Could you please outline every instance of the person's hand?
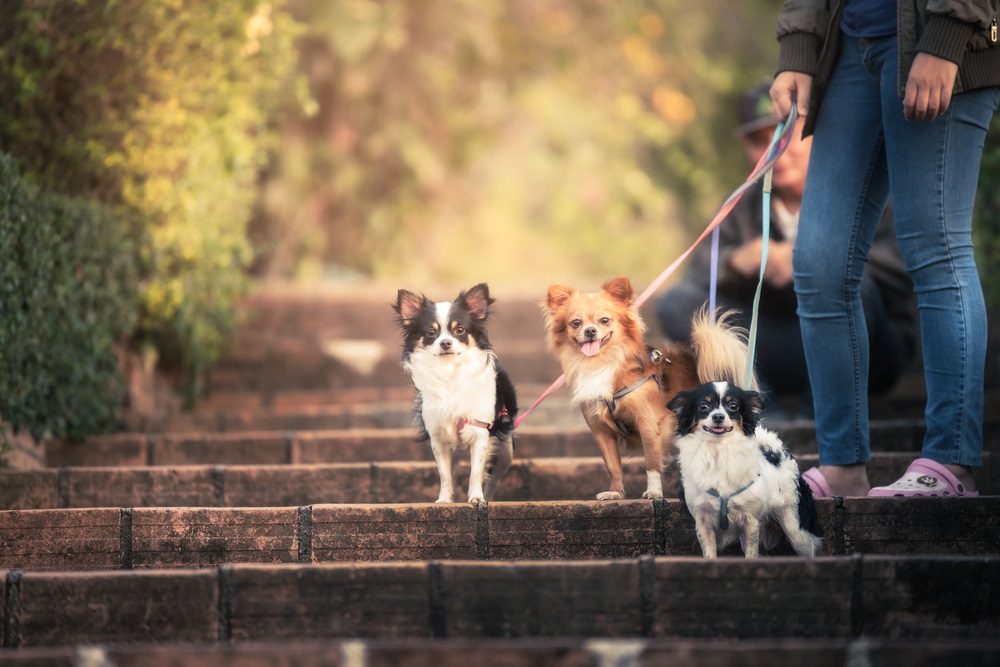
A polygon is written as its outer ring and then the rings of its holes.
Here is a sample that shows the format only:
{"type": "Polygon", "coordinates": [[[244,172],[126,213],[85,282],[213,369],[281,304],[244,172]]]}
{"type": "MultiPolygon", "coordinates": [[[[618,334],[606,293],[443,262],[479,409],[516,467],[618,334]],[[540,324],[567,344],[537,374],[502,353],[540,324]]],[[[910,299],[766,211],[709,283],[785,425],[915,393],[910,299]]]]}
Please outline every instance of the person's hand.
{"type": "Polygon", "coordinates": [[[952,62],[921,51],[913,61],[905,88],[904,105],[904,117],[908,120],[921,120],[932,121],[945,112],[950,104],[959,65],[952,62]]]}
{"type": "MultiPolygon", "coordinates": [[[[765,282],[775,287],[782,288],[786,287],[792,283],[792,244],[786,241],[769,241],[768,250],[768,260],[764,274],[765,282]]],[[[758,237],[737,248],[730,254],[729,267],[743,277],[756,280],[759,276],[761,261],[762,237],[758,237]]]]}
{"type": "Polygon", "coordinates": [[[792,256],[793,244],[786,241],[770,241],[768,248],[768,259],[764,276],[766,283],[778,288],[784,288],[792,284],[793,279],[792,272],[792,256]]]}
{"type": "Polygon", "coordinates": [[[801,118],[807,115],[813,79],[812,75],[793,71],[782,71],[775,77],[770,90],[770,96],[774,104],[776,114],[783,120],[787,118],[791,110],[792,98],[796,100],[798,114],[801,118]]]}
{"type": "Polygon", "coordinates": [[[762,238],[758,237],[753,240],[746,243],[738,247],[730,254],[729,267],[745,278],[755,277],[759,274],[760,266],[762,243],[762,238]]]}

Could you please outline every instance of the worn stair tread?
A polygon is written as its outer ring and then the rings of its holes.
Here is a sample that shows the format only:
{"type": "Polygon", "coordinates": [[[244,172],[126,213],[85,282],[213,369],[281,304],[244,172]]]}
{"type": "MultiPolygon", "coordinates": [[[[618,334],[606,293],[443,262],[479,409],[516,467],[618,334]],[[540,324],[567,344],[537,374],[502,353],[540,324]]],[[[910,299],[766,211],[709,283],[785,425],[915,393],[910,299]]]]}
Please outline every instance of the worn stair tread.
{"type": "Polygon", "coordinates": [[[194,645],[181,643],[141,644],[130,646],[97,645],[44,649],[25,648],[17,652],[0,653],[0,665],[30,665],[34,667],[78,667],[82,665],[102,665],[106,667],[258,667],[263,664],[282,667],[467,667],[478,663],[502,667],[605,667],[609,664],[632,667],[650,667],[667,664],[677,667],[744,667],[751,664],[773,667],[854,667],[861,665],[888,667],[949,664],[953,667],[987,666],[1000,662],[1000,641],[985,639],[960,641],[916,639],[906,641],[886,639],[753,639],[736,642],[724,640],[584,639],[455,639],[374,640],[370,639],[253,641],[194,645]]]}
{"type": "Polygon", "coordinates": [[[1000,630],[1000,557],[866,555],[815,559],[777,558],[748,561],[742,559],[650,558],[585,561],[434,561],[292,565],[230,565],[199,569],[78,572],[3,571],[5,638],[6,647],[164,641],[323,639],[364,636],[376,638],[467,637],[640,637],[703,639],[806,638],[810,639],[889,638],[994,640],[1000,630]]]}
{"type": "MultiPolygon", "coordinates": [[[[326,463],[399,460],[432,460],[429,444],[418,442],[415,427],[401,428],[359,428],[324,430],[243,430],[232,432],[205,430],[163,433],[123,433],[92,437],[82,442],[50,441],[45,444],[47,464],[51,467],[74,466],[118,466],[265,463],[326,463]]],[[[520,427],[516,434],[515,455],[521,458],[561,456],[593,456],[599,452],[587,428],[537,423],[520,427]]],[[[903,419],[873,421],[871,427],[872,449],[882,452],[920,452],[924,429],[922,420],[903,419]]],[[[768,427],[776,430],[790,450],[798,455],[816,453],[815,426],[811,421],[769,422],[768,427]]],[[[1000,451],[1000,428],[987,430],[984,441],[985,452],[1000,451]]]]}
{"type": "MultiPolygon", "coordinates": [[[[586,501],[496,502],[476,508],[465,504],[319,504],[297,507],[245,508],[184,507],[11,510],[0,512],[0,567],[34,570],[211,566],[230,562],[297,563],[348,561],[366,562],[399,560],[510,559],[570,560],[634,557],[645,555],[699,555],[693,520],[680,500],[632,500],[613,502],[586,501]]],[[[974,498],[880,498],[822,499],[816,502],[824,537],[824,555],[873,554],[1000,554],[1000,497],[974,498]]]]}
{"type": "MultiPolygon", "coordinates": [[[[435,500],[440,486],[436,466],[432,461],[377,461],[353,463],[266,463],[256,464],[71,467],[33,470],[0,470],[0,509],[41,509],[67,507],[260,506],[307,505],[317,503],[346,503],[423,502],[435,500]]],[[[499,486],[497,501],[570,500],[590,500],[607,486],[607,473],[602,459],[595,456],[583,457],[544,457],[516,459],[499,486]]],[[[869,477],[875,485],[892,483],[917,453],[875,452],[869,464],[869,477]]],[[[1000,457],[986,452],[983,466],[976,471],[980,491],[986,495],[1000,493],[1000,457]]],[[[634,456],[624,458],[626,497],[637,498],[645,488],[646,478],[642,459],[634,456]]],[[[664,496],[676,498],[678,479],[675,466],[670,466],[665,477],[664,496]]],[[[468,465],[463,459],[456,466],[456,488],[460,492],[467,487],[468,465]]],[[[817,464],[816,455],[798,456],[801,471],[817,464]]],[[[276,439],[278,450],[285,443],[276,439]]]]}

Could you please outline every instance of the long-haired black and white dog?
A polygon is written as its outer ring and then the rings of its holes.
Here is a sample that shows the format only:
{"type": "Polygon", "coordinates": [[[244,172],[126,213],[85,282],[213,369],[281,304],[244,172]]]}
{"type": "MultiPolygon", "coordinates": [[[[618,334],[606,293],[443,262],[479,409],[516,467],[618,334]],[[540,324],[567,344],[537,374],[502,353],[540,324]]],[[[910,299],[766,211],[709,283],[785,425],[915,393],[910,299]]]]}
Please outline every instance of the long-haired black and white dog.
{"type": "Polygon", "coordinates": [[[685,503],[695,520],[697,538],[705,558],[716,558],[719,550],[739,539],[746,558],[756,558],[762,541],[766,550],[778,545],[782,530],[795,552],[804,557],[814,557],[821,544],[817,515],[810,487],[800,477],[798,465],[776,434],[759,425],[762,402],[759,393],[745,390],[726,382],[713,382],[677,394],[668,407],[677,414],[679,437],[676,442],[685,503]]]}
{"type": "Polygon", "coordinates": [[[469,448],[471,466],[467,501],[473,505],[493,498],[499,480],[510,466],[513,456],[513,421],[518,409],[513,383],[501,366],[487,336],[486,325],[494,299],[490,297],[488,286],[482,283],[460,293],[453,302],[433,302],[426,297],[401,289],[394,305],[403,337],[402,361],[417,390],[415,412],[421,440],[430,442],[440,476],[440,491],[436,502],[453,502],[452,454],[457,447],[469,448]]]}

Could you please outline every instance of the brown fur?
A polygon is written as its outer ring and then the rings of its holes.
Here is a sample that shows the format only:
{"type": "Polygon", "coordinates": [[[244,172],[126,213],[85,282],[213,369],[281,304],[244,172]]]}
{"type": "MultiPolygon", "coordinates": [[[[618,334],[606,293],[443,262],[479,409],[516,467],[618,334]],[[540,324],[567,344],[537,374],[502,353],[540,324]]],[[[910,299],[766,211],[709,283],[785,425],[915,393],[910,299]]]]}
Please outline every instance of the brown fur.
{"type": "Polygon", "coordinates": [[[693,323],[693,346],[674,344],[659,348],[662,358],[658,363],[653,363],[644,341],[645,326],[634,304],[631,284],[627,278],[621,277],[607,281],[597,293],[580,294],[575,288],[556,284],[549,287],[547,300],[542,303],[549,346],[559,360],[570,388],[603,456],[611,481],[609,492],[598,494],[599,499],[624,498],[620,445],[643,451],[647,475],[652,478],[643,497],[662,497],[659,479],[676,435],[676,418],[666,405],[679,392],[709,381],[724,380],[736,382],[743,369],[736,366],[746,360],[746,345],[738,331],[726,325],[723,315],[715,325],[709,325],[704,314],[693,323]],[[614,416],[610,414],[605,403],[614,392],[631,385],[652,374],[660,376],[662,389],[652,380],[617,401],[614,416]],[[587,340],[583,333],[589,326],[597,329],[596,340],[606,340],[596,355],[587,357],[582,351],[580,342],[587,340]],[[624,436],[615,424],[615,418],[626,423],[632,433],[624,436]],[[699,371],[727,376],[704,378],[699,371]]]}

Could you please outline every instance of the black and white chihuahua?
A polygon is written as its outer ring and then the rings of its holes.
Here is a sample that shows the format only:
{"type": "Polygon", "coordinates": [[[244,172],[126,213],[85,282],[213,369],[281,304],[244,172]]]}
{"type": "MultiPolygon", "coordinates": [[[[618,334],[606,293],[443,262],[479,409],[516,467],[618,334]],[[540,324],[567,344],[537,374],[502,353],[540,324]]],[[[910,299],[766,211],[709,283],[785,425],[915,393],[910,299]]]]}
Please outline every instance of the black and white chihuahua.
{"type": "Polygon", "coordinates": [[[452,454],[457,447],[469,448],[471,464],[467,502],[474,504],[493,499],[499,480],[510,466],[513,456],[513,421],[518,409],[513,383],[500,365],[486,333],[486,324],[493,302],[485,282],[461,292],[453,302],[432,302],[427,297],[400,289],[394,306],[403,337],[402,361],[417,390],[415,410],[421,440],[429,441],[437,464],[440,480],[439,502],[453,502],[452,454]]]}
{"type": "Polygon", "coordinates": [[[779,530],[784,532],[790,545],[800,556],[813,557],[821,545],[817,515],[811,490],[800,476],[797,462],[784,447],[778,435],[758,425],[763,402],[757,392],[744,390],[725,382],[713,382],[677,394],[668,407],[676,413],[679,437],[676,442],[684,499],[695,521],[697,537],[705,558],[716,558],[719,546],[724,548],[739,538],[746,559],[757,557],[762,540],[767,550],[781,542],[779,530]]]}

